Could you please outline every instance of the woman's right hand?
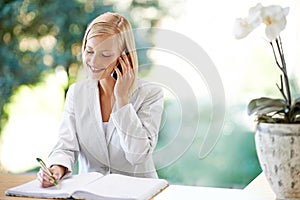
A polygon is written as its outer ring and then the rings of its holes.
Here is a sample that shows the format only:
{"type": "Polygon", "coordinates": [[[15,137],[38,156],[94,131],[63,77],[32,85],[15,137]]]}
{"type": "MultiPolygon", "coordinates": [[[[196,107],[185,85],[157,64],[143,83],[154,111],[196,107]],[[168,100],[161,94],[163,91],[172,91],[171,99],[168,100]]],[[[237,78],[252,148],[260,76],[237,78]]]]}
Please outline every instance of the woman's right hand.
{"type": "Polygon", "coordinates": [[[122,107],[130,102],[129,96],[130,90],[130,88],[134,82],[135,78],[135,74],[132,66],[128,56],[127,56],[125,52],[123,52],[121,56],[122,57],[117,58],[122,68],[122,74],[121,72],[116,66],[115,69],[118,78],[117,78],[114,90],[114,96],[116,101],[117,109],[121,108],[122,107]]]}
{"type": "MultiPolygon", "coordinates": [[[[54,186],[54,182],[52,178],[47,175],[42,169],[41,167],[38,173],[37,172],[37,177],[40,182],[42,187],[47,187],[54,186]]],[[[53,177],[59,182],[59,181],[63,176],[65,173],[66,168],[60,165],[54,165],[47,169],[51,172],[53,177]]]]}

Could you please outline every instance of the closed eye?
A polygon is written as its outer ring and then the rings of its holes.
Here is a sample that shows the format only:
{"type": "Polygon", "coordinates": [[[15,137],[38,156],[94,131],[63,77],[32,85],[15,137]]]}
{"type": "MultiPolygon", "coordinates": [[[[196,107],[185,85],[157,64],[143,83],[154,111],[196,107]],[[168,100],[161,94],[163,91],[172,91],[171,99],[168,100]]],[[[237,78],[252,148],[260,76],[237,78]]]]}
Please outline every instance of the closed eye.
{"type": "Polygon", "coordinates": [[[102,55],[104,57],[111,57],[112,55],[112,54],[107,52],[103,52],[102,55]]]}

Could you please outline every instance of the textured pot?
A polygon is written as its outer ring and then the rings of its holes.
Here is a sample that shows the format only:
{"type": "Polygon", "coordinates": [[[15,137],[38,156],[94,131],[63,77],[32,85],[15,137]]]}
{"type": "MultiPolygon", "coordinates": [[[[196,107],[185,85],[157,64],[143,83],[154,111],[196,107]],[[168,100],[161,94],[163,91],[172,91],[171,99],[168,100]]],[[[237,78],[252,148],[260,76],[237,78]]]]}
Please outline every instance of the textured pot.
{"type": "Polygon", "coordinates": [[[257,153],[260,165],[271,187],[276,195],[276,199],[293,200],[300,199],[300,124],[279,124],[259,123],[256,128],[255,139],[257,153]]]}

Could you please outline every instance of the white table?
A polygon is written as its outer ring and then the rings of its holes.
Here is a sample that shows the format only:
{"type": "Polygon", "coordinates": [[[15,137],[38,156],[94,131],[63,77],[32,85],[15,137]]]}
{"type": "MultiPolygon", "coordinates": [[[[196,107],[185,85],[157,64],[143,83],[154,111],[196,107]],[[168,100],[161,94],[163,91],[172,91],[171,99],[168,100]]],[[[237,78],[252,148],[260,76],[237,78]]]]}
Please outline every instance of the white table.
{"type": "Polygon", "coordinates": [[[219,200],[223,199],[234,200],[275,200],[275,195],[271,189],[264,175],[261,174],[253,180],[246,188],[242,189],[215,188],[209,187],[184,186],[180,185],[171,185],[153,199],[158,200],[167,200],[165,199],[180,200],[184,199],[193,200],[200,200],[198,199],[206,200],[204,199],[211,200],[219,200]]]}

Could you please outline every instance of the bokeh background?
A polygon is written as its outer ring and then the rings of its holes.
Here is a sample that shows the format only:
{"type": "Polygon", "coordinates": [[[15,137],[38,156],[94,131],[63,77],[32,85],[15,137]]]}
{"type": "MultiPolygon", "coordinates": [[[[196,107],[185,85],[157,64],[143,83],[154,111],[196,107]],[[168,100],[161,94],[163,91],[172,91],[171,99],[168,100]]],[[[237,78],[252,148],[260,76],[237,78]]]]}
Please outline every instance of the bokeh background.
{"type": "MultiPolygon", "coordinates": [[[[182,107],[194,110],[189,98],[179,102],[176,95],[166,89],[164,115],[157,149],[163,149],[178,133],[178,125],[187,127],[186,130],[197,131],[191,143],[181,155],[168,165],[157,169],[160,177],[166,179],[173,184],[236,188],[243,188],[261,172],[255,149],[254,138],[254,123],[252,118],[247,116],[246,107],[250,99],[262,96],[281,97],[276,85],[280,81],[279,72],[275,64],[271,48],[266,40],[263,27],[257,29],[243,40],[235,40],[233,36],[233,25],[236,18],[247,16],[249,8],[254,6],[260,1],[248,0],[229,0],[225,1],[213,0],[172,0],[168,1],[158,0],[43,0],[0,0],[0,173],[22,173],[34,174],[39,169],[34,157],[46,158],[55,142],[66,91],[71,84],[84,77],[81,66],[81,41],[87,24],[96,16],[107,11],[118,12],[127,17],[135,28],[143,28],[148,34],[136,35],[137,46],[150,46],[159,42],[155,34],[151,31],[154,27],[173,31],[183,35],[201,46],[215,64],[224,86],[226,111],[219,139],[210,154],[204,158],[199,158],[199,151],[211,120],[211,99],[209,92],[209,86],[205,85],[205,77],[189,74],[189,62],[183,62],[180,56],[167,52],[162,52],[154,49],[139,49],[140,77],[151,80],[161,72],[158,65],[167,67],[186,79],[195,93],[201,115],[191,119],[179,112],[182,107]]],[[[273,4],[291,8],[287,20],[287,27],[281,34],[289,73],[292,80],[292,94],[299,97],[300,47],[300,17],[300,2],[296,0],[264,0],[260,2],[265,6],[273,4]]],[[[182,141],[191,140],[189,133],[182,141]]],[[[197,54],[192,48],[191,53],[197,54]]]]}

